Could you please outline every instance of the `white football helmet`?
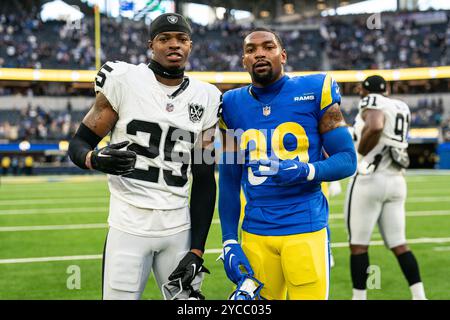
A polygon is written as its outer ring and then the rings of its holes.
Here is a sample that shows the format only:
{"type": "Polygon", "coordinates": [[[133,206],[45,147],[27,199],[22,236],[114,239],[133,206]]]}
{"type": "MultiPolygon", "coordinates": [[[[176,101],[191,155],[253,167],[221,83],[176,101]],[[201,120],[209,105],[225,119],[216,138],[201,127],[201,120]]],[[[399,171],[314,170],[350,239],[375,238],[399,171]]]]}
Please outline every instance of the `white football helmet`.
{"type": "Polygon", "coordinates": [[[164,300],[205,300],[205,296],[198,290],[195,290],[192,286],[188,286],[188,288],[183,289],[181,278],[163,283],[161,287],[161,290],[164,300]]]}
{"type": "Polygon", "coordinates": [[[238,284],[236,289],[230,296],[228,300],[265,300],[260,294],[264,284],[254,277],[250,276],[251,275],[246,275],[238,284]]]}

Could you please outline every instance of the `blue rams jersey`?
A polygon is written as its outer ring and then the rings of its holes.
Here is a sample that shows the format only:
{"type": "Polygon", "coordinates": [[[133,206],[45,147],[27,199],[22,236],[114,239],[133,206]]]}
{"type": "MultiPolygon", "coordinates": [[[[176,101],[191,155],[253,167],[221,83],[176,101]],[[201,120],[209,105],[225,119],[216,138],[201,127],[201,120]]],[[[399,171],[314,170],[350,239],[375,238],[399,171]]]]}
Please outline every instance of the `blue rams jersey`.
{"type": "Polygon", "coordinates": [[[265,235],[285,235],[318,231],[327,226],[328,216],[328,203],[321,190],[320,181],[311,181],[289,186],[280,186],[273,181],[271,177],[255,177],[249,162],[261,159],[285,160],[293,159],[307,163],[323,160],[322,141],[319,131],[319,122],[328,107],[336,103],[340,104],[341,99],[337,83],[327,74],[315,74],[306,76],[287,78],[279,92],[271,101],[264,103],[257,99],[249,86],[228,91],[224,94],[220,127],[235,135],[244,159],[241,183],[247,202],[245,209],[245,216],[242,229],[250,233],[265,235]]]}

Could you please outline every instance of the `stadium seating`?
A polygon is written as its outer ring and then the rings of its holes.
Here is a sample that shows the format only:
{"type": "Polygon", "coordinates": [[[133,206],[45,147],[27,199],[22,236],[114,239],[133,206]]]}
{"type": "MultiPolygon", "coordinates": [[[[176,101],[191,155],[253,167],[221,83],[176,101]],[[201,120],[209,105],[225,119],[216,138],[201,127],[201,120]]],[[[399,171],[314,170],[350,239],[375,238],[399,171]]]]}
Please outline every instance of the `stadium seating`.
{"type": "MultiPolygon", "coordinates": [[[[412,67],[446,65],[450,63],[449,36],[449,19],[445,22],[440,19],[419,24],[413,13],[392,17],[388,16],[383,22],[382,30],[375,31],[366,27],[366,16],[345,17],[323,20],[318,20],[316,29],[279,31],[289,53],[287,71],[335,69],[367,69],[412,67]]],[[[36,13],[11,13],[0,15],[0,57],[0,67],[60,68],[75,69],[95,69],[94,34],[94,17],[86,17],[78,28],[61,22],[41,22],[36,13]]],[[[194,31],[193,40],[195,45],[188,69],[196,71],[241,71],[242,38],[253,26],[245,27],[222,21],[207,27],[193,24],[194,31]]],[[[151,52],[146,49],[148,37],[148,27],[142,22],[131,21],[126,19],[120,20],[102,18],[102,60],[122,60],[136,64],[148,61],[151,52]]]]}
{"type": "MultiPolygon", "coordinates": [[[[66,105],[62,105],[60,110],[47,110],[41,107],[33,108],[29,107],[19,110],[12,108],[0,109],[0,139],[5,139],[12,142],[26,139],[31,141],[40,140],[52,141],[55,140],[66,139],[72,135],[86,113],[88,109],[78,110],[72,110],[68,111],[66,105]]],[[[415,99],[413,104],[410,105],[411,109],[411,126],[416,128],[427,127],[439,127],[446,128],[450,127],[450,111],[444,107],[442,98],[436,98],[427,98],[415,99]]],[[[357,111],[356,105],[348,106],[348,102],[344,101],[342,111],[346,121],[349,125],[353,124],[357,111]]]]}
{"type": "Polygon", "coordinates": [[[448,58],[444,55],[447,46],[446,39],[446,32],[449,27],[448,22],[444,23],[440,22],[420,25],[413,21],[407,15],[394,19],[385,19],[382,29],[374,31],[366,27],[366,18],[354,18],[350,20],[342,20],[332,19],[327,22],[327,28],[330,35],[330,41],[327,49],[328,55],[331,59],[333,69],[384,69],[443,65],[447,64],[448,58]]]}
{"type": "Polygon", "coordinates": [[[0,139],[7,140],[11,142],[25,140],[32,141],[56,141],[69,138],[73,135],[75,130],[87,111],[74,111],[70,112],[64,111],[45,111],[39,108],[28,108],[25,110],[8,109],[0,110],[0,139]]]}

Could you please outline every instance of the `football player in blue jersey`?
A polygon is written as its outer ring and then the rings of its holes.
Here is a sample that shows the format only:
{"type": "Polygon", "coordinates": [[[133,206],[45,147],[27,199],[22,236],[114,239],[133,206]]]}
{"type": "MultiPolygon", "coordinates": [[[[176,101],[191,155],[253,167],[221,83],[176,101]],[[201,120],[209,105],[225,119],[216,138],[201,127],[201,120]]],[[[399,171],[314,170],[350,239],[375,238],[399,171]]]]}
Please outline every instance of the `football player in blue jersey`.
{"type": "Polygon", "coordinates": [[[329,256],[328,203],[321,189],[321,182],[339,180],[352,175],[356,169],[356,155],[352,140],[339,107],[341,99],[338,86],[328,74],[316,74],[299,77],[286,76],[283,67],[287,60],[287,54],[278,35],[269,29],[259,28],[249,33],[244,40],[243,65],[251,75],[252,83],[248,86],[228,91],[224,95],[220,124],[224,151],[219,169],[219,211],[222,229],[224,266],[228,279],[238,284],[244,277],[253,276],[264,284],[261,294],[265,299],[327,299],[329,288],[329,256]],[[246,199],[245,214],[242,226],[241,243],[237,240],[240,208],[239,193],[242,186],[246,199]],[[324,151],[330,156],[325,160],[324,151]]]}

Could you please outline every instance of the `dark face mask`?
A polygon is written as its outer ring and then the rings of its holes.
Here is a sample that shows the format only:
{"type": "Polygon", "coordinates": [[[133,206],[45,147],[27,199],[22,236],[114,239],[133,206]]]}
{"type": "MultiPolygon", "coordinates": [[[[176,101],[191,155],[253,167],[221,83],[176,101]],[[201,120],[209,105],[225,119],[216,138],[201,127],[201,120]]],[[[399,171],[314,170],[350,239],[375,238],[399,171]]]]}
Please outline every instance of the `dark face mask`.
{"type": "Polygon", "coordinates": [[[172,69],[166,68],[159,63],[152,59],[148,65],[149,68],[156,74],[164,78],[171,79],[180,79],[184,77],[184,68],[176,68],[172,69]]]}

